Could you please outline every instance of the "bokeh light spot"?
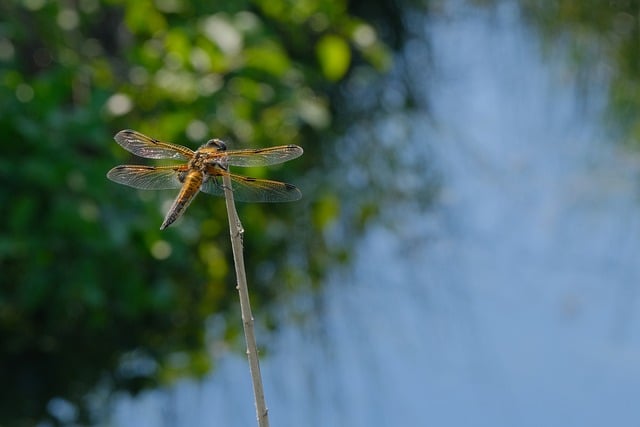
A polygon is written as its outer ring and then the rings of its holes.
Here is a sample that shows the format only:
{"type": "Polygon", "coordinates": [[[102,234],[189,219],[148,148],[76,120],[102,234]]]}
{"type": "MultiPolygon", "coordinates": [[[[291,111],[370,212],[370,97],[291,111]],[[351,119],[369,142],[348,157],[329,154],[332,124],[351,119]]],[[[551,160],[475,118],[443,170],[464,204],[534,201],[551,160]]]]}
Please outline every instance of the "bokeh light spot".
{"type": "Polygon", "coordinates": [[[16,97],[19,101],[24,103],[28,102],[32,100],[34,96],[34,92],[33,88],[29,85],[24,83],[20,83],[16,88],[16,92],[15,90],[16,97]]]}
{"type": "Polygon", "coordinates": [[[130,97],[124,94],[115,94],[109,98],[106,104],[107,109],[109,113],[115,116],[123,115],[127,113],[132,109],[133,105],[132,101],[130,97]]]}
{"type": "Polygon", "coordinates": [[[243,42],[241,33],[225,19],[218,15],[214,15],[205,19],[203,23],[203,32],[209,39],[216,43],[223,52],[228,55],[236,55],[241,51],[243,42]]]}
{"type": "Polygon", "coordinates": [[[187,136],[193,141],[200,141],[204,140],[207,134],[208,129],[205,123],[200,120],[192,120],[188,125],[186,131],[187,136]]]}
{"type": "Polygon", "coordinates": [[[172,251],[172,247],[167,241],[163,240],[158,240],[152,244],[150,251],[153,257],[159,260],[163,260],[167,258],[171,255],[172,251]]]}
{"type": "Polygon", "coordinates": [[[78,14],[75,10],[71,9],[64,9],[59,12],[57,18],[57,22],[60,27],[65,30],[73,30],[78,26],[79,22],[79,18],[78,14]]]}

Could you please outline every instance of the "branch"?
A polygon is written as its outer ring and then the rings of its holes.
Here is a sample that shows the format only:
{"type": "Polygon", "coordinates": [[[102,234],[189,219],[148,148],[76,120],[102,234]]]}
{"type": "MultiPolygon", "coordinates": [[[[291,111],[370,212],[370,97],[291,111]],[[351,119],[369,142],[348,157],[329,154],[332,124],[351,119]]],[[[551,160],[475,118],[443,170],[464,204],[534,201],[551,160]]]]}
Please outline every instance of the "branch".
{"type": "Polygon", "coordinates": [[[259,427],[269,427],[268,410],[265,401],[254,329],[254,323],[251,311],[244,264],[242,239],[244,231],[236,210],[234,202],[231,181],[227,174],[223,174],[223,181],[229,224],[230,234],[237,281],[237,288],[239,293],[241,310],[251,376],[253,384],[256,413],[259,427]]]}

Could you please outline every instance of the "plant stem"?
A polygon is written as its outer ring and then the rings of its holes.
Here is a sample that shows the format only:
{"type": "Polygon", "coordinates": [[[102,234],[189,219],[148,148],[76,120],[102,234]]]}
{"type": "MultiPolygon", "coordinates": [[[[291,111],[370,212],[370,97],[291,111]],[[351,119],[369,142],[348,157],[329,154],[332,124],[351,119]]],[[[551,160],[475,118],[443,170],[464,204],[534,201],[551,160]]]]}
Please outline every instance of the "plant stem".
{"type": "Polygon", "coordinates": [[[223,181],[234,262],[237,280],[237,288],[239,293],[241,310],[249,363],[253,386],[257,419],[259,427],[269,427],[268,412],[265,400],[259,363],[258,351],[256,343],[254,328],[254,321],[251,310],[245,271],[243,253],[243,244],[242,242],[244,230],[236,211],[233,196],[230,177],[224,173],[223,181]]]}

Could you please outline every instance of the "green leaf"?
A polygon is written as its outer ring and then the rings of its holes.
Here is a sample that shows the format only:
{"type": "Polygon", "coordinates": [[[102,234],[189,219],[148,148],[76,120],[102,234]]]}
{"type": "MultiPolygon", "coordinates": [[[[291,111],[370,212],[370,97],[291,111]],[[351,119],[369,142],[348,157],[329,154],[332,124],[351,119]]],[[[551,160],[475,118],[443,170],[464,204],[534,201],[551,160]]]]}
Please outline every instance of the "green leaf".
{"type": "Polygon", "coordinates": [[[323,73],[326,78],[332,81],[337,81],[344,77],[350,65],[351,59],[351,53],[349,45],[343,38],[333,35],[326,35],[320,39],[316,46],[316,54],[323,73]]]}

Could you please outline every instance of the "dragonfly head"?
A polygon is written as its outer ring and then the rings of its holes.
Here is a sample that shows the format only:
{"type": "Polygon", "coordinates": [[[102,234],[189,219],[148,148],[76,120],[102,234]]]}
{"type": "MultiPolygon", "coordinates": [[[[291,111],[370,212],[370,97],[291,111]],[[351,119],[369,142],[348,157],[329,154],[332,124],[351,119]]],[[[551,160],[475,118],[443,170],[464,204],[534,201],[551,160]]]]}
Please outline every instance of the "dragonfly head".
{"type": "Polygon", "coordinates": [[[211,139],[204,145],[209,148],[215,147],[219,151],[224,151],[228,150],[226,145],[222,140],[218,139],[211,139]]]}

